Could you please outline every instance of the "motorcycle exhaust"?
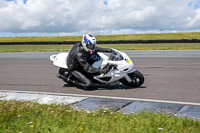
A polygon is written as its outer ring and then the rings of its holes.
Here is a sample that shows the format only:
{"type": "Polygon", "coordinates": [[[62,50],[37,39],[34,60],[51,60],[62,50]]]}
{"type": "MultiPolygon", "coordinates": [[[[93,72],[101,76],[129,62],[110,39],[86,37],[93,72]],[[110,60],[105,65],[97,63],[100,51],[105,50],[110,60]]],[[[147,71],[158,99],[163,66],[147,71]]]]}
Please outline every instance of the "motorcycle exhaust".
{"type": "Polygon", "coordinates": [[[57,76],[59,78],[63,80],[63,81],[67,81],[67,78],[65,76],[58,73],[57,76]]]}

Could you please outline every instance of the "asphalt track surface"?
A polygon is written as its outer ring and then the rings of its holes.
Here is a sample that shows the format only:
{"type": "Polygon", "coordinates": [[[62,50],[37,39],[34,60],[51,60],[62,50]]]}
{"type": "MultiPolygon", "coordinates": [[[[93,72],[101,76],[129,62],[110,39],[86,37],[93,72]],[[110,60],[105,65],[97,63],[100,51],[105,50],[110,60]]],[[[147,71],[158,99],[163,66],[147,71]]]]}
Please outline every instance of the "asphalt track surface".
{"type": "MultiPolygon", "coordinates": [[[[150,99],[157,100],[178,101],[183,102],[187,102],[200,103],[200,55],[199,57],[200,51],[182,51],[181,53],[174,51],[160,51],[154,52],[150,54],[146,54],[141,51],[133,58],[131,57],[135,65],[136,69],[143,73],[145,78],[145,82],[141,87],[137,88],[129,88],[125,86],[117,84],[113,85],[101,86],[95,86],[95,89],[91,91],[86,91],[66,84],[61,80],[56,77],[56,75],[58,68],[52,64],[48,57],[54,53],[45,53],[45,56],[42,56],[43,53],[0,53],[0,90],[6,90],[29,91],[46,92],[89,95],[108,96],[130,98],[150,99]]],[[[130,55],[131,51],[127,51],[130,55]]]]}

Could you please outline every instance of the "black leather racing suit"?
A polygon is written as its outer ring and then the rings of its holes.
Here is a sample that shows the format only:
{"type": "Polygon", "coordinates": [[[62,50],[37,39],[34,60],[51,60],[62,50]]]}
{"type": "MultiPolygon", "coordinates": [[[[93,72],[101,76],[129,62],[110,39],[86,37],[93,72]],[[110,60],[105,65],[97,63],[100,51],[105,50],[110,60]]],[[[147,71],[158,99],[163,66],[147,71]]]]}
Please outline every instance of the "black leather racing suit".
{"type": "MultiPolygon", "coordinates": [[[[88,62],[88,60],[91,54],[83,49],[81,42],[79,42],[74,45],[69,53],[68,57],[67,58],[67,64],[69,72],[79,80],[83,84],[79,84],[80,86],[87,87],[91,86],[92,82],[91,81],[87,75],[89,75],[86,73],[101,73],[101,70],[97,68],[92,67],[88,62]]],[[[112,49],[108,49],[102,48],[96,46],[95,51],[96,52],[112,52],[112,49]]]]}

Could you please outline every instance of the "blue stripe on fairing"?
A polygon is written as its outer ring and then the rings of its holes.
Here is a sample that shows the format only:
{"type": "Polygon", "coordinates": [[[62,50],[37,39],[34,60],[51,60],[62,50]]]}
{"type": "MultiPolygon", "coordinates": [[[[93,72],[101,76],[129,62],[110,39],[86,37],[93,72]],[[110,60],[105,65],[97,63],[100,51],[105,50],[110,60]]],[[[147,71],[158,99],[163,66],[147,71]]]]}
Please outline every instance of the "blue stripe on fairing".
{"type": "Polygon", "coordinates": [[[84,40],[88,43],[88,41],[91,45],[93,43],[85,37],[84,36],[84,40]]]}

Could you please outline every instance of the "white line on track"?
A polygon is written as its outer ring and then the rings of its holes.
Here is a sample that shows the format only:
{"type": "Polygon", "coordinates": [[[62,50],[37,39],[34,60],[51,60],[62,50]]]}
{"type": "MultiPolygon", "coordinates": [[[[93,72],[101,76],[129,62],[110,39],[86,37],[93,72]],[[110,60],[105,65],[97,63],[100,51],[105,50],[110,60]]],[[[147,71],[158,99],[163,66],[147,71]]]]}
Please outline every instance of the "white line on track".
{"type": "Polygon", "coordinates": [[[18,90],[20,91],[12,90],[0,90],[0,92],[6,92],[21,93],[37,94],[55,95],[66,96],[81,97],[97,98],[115,99],[122,100],[131,100],[135,101],[150,102],[166,103],[175,104],[191,105],[198,106],[200,106],[200,103],[185,102],[175,101],[169,101],[161,100],[145,99],[134,98],[118,97],[105,96],[91,95],[75,94],[59,93],[44,92],[28,91],[22,91],[18,90]]]}

